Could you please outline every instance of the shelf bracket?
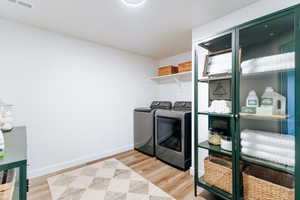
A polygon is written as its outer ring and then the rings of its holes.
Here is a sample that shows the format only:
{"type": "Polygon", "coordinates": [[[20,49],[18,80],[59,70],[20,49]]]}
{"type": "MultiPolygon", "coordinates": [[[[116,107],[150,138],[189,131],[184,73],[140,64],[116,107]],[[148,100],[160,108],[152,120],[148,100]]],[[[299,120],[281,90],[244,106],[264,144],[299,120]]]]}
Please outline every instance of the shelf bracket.
{"type": "Polygon", "coordinates": [[[181,81],[177,78],[179,77],[174,77],[174,79],[177,85],[181,88],[181,81]]]}

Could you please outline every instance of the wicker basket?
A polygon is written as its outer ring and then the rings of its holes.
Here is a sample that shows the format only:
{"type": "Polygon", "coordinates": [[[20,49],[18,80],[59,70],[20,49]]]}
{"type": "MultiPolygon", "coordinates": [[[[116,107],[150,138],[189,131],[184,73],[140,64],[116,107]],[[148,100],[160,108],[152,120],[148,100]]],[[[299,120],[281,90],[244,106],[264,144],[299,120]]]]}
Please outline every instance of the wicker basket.
{"type": "Polygon", "coordinates": [[[232,194],[232,175],[231,162],[225,159],[221,159],[217,157],[213,157],[209,156],[212,158],[207,158],[204,160],[204,164],[205,172],[204,177],[203,177],[205,182],[224,191],[229,193],[232,194]],[[214,162],[210,161],[214,159],[214,162]]]}
{"type": "Polygon", "coordinates": [[[173,66],[169,65],[171,66],[166,66],[158,68],[158,76],[162,76],[174,74],[178,73],[178,67],[174,66],[173,66]]]}
{"type": "Polygon", "coordinates": [[[243,173],[244,197],[245,200],[295,200],[294,180],[293,176],[288,174],[283,173],[270,169],[258,166],[253,165],[248,167],[247,167],[243,173]]]}
{"type": "Polygon", "coordinates": [[[192,71],[192,62],[191,61],[189,62],[180,63],[178,66],[179,66],[178,69],[179,73],[185,72],[189,72],[192,71]]]}

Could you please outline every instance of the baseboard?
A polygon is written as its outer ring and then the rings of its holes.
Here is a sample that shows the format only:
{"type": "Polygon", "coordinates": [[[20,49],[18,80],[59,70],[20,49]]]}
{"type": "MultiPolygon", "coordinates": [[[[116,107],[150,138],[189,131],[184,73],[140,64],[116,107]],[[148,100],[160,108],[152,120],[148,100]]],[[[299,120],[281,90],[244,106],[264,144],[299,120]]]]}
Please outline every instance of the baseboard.
{"type": "Polygon", "coordinates": [[[129,146],[124,146],[113,150],[96,154],[90,156],[84,157],[69,161],[45,167],[40,169],[32,170],[28,172],[28,178],[30,179],[42,176],[49,174],[68,168],[76,166],[89,162],[93,161],[107,157],[120,153],[131,150],[133,149],[133,145],[127,145],[129,146]]]}
{"type": "MultiPolygon", "coordinates": [[[[189,171],[189,173],[191,176],[195,176],[194,175],[195,172],[194,167],[191,167],[189,171]]],[[[198,172],[199,176],[203,175],[204,173],[204,171],[200,169],[198,169],[198,172]]]]}

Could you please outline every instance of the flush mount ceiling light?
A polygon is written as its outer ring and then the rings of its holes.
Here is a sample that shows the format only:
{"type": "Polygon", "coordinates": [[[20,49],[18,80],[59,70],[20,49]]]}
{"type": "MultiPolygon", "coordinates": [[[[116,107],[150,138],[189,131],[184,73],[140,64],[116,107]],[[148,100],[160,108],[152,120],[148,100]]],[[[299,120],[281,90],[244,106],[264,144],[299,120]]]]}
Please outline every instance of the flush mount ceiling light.
{"type": "Polygon", "coordinates": [[[138,7],[143,5],[146,1],[147,0],[121,0],[126,6],[131,7],[138,7]]]}

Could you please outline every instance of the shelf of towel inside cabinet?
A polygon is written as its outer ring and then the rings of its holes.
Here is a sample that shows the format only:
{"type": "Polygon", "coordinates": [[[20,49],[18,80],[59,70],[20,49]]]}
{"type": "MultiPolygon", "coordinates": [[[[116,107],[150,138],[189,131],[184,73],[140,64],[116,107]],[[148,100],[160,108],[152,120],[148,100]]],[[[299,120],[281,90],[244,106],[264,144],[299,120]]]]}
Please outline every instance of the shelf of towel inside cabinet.
{"type": "Polygon", "coordinates": [[[250,164],[254,164],[268,168],[282,172],[287,173],[293,175],[294,175],[295,168],[291,166],[286,165],[269,161],[262,159],[256,158],[251,156],[241,155],[241,160],[245,161],[245,162],[250,164]]]}
{"type": "Polygon", "coordinates": [[[265,120],[285,120],[289,118],[289,116],[287,115],[266,115],[256,114],[240,113],[240,117],[243,118],[250,119],[265,120]]]}
{"type": "Polygon", "coordinates": [[[235,116],[231,113],[215,113],[203,111],[199,112],[198,111],[198,115],[205,115],[219,117],[230,117],[231,118],[235,116]]]}
{"type": "Polygon", "coordinates": [[[227,151],[223,150],[220,146],[208,144],[210,143],[207,141],[203,141],[205,142],[202,142],[198,144],[198,148],[200,148],[208,150],[212,152],[228,156],[232,156],[232,152],[231,151],[227,151]]]}

